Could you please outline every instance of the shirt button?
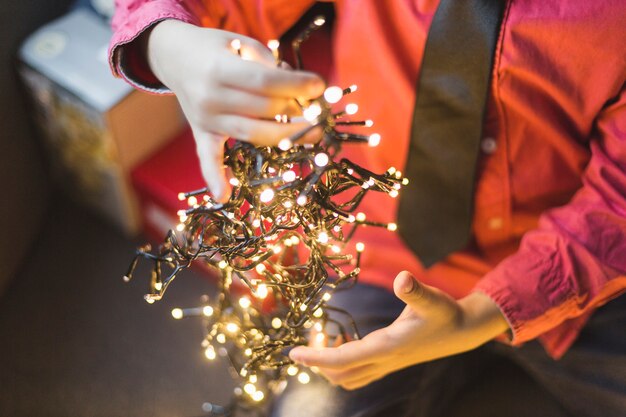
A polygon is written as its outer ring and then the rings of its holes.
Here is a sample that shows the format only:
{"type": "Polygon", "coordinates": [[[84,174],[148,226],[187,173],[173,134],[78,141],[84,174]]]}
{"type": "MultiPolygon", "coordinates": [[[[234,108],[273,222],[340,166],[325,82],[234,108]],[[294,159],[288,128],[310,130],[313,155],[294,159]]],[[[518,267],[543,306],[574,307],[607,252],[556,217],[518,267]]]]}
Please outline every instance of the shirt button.
{"type": "Polygon", "coordinates": [[[481,142],[481,150],[486,154],[492,154],[496,151],[497,147],[497,144],[495,139],[491,137],[485,137],[481,142]]]}
{"type": "Polygon", "coordinates": [[[488,228],[492,230],[497,230],[502,228],[503,226],[503,219],[500,217],[495,217],[488,220],[488,228]]]}

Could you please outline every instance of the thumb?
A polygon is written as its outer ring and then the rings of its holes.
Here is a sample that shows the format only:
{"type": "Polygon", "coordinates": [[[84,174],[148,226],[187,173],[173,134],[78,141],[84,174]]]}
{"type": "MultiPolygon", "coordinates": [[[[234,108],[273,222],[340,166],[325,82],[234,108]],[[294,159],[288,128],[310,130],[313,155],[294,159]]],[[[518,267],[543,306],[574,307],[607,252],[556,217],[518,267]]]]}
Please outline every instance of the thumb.
{"type": "Polygon", "coordinates": [[[216,200],[220,202],[224,202],[228,200],[230,188],[226,178],[224,167],[224,145],[226,138],[223,136],[193,129],[193,133],[196,143],[196,149],[200,164],[202,175],[211,192],[216,200]]]}
{"type": "Polygon", "coordinates": [[[448,311],[453,308],[456,302],[446,293],[436,288],[428,286],[419,282],[408,271],[401,271],[394,280],[394,292],[396,296],[404,302],[416,312],[423,315],[448,311]]]}

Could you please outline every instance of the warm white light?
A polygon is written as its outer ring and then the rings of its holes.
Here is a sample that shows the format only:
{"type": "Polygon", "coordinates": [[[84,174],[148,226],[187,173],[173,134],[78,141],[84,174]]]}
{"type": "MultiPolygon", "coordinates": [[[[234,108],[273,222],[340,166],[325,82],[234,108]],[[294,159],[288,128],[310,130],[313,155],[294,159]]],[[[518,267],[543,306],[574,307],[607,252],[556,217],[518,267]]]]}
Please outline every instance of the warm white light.
{"type": "Polygon", "coordinates": [[[246,297],[243,297],[239,299],[239,304],[242,308],[246,309],[250,307],[251,303],[251,301],[250,299],[246,297]]]}
{"type": "Polygon", "coordinates": [[[293,235],[295,236],[291,236],[290,240],[292,245],[294,246],[299,244],[300,243],[300,239],[297,236],[293,235]]]}
{"type": "Polygon", "coordinates": [[[357,92],[358,86],[355,84],[354,84],[349,87],[351,93],[355,92],[356,90],[357,92]]]}
{"type": "Polygon", "coordinates": [[[161,290],[163,286],[164,285],[160,282],[156,282],[154,285],[155,290],[160,291],[161,291],[161,290]]]}
{"type": "Polygon", "coordinates": [[[173,318],[178,320],[183,318],[183,313],[182,309],[178,308],[174,308],[173,310],[172,308],[171,314],[173,318]]]}
{"type": "Polygon", "coordinates": [[[402,181],[402,185],[406,185],[404,186],[408,185],[409,181],[409,179],[407,178],[403,178],[402,181]]]}
{"type": "Polygon", "coordinates": [[[357,212],[356,219],[357,221],[361,222],[365,221],[366,217],[366,216],[363,212],[359,212],[358,214],[357,212]]]}
{"type": "Polygon", "coordinates": [[[297,176],[295,172],[291,170],[287,170],[289,171],[284,172],[282,177],[285,182],[291,182],[295,180],[297,176]]]}
{"type": "Polygon", "coordinates": [[[176,226],[176,230],[180,232],[182,232],[183,231],[185,227],[184,223],[180,223],[176,226]]]}
{"type": "Polygon", "coordinates": [[[349,215],[347,219],[347,220],[349,223],[353,223],[356,219],[354,215],[349,215]]]}
{"type": "Polygon", "coordinates": [[[336,86],[331,86],[326,89],[324,93],[324,99],[329,103],[333,104],[338,102],[343,96],[343,91],[340,87],[336,86]]]}
{"type": "Polygon", "coordinates": [[[257,228],[260,227],[261,222],[260,221],[259,219],[254,219],[252,223],[253,227],[257,228]]]}
{"type": "Polygon", "coordinates": [[[293,145],[290,139],[286,138],[283,138],[278,144],[279,149],[286,151],[290,149],[293,145]]]}
{"type": "Polygon", "coordinates": [[[186,199],[185,194],[186,193],[182,193],[182,192],[178,194],[178,198],[180,201],[184,201],[186,199]]]}
{"type": "Polygon", "coordinates": [[[335,254],[339,254],[341,250],[339,246],[335,245],[334,244],[331,248],[331,249],[335,254]]]}
{"type": "Polygon", "coordinates": [[[375,123],[371,120],[369,119],[365,121],[365,126],[368,127],[372,127],[374,124],[375,123]]]}
{"type": "Polygon", "coordinates": [[[397,229],[397,224],[395,223],[390,223],[387,225],[387,229],[390,231],[396,231],[397,229]]]}
{"type": "Polygon", "coordinates": [[[306,120],[312,123],[316,121],[317,117],[322,113],[322,109],[318,102],[314,102],[313,103],[303,110],[303,115],[306,120]]]}
{"type": "Polygon", "coordinates": [[[187,202],[189,206],[193,206],[197,204],[198,204],[197,198],[194,196],[190,196],[187,200],[187,202]]]}
{"type": "Polygon", "coordinates": [[[224,269],[226,268],[228,264],[225,260],[221,260],[220,262],[219,260],[218,266],[220,269],[224,269]]]}
{"type": "MultiPolygon", "coordinates": [[[[257,382],[257,376],[255,375],[250,375],[249,380],[249,382],[253,383],[253,384],[257,382]]],[[[249,350],[251,350],[250,348],[249,350]]],[[[249,354],[248,356],[250,356],[249,354]]]]}
{"type": "Polygon", "coordinates": [[[375,147],[379,145],[381,140],[381,138],[380,134],[376,133],[373,134],[368,137],[368,145],[371,147],[375,147]]]}
{"type": "Polygon", "coordinates": [[[293,203],[291,201],[287,200],[283,202],[283,206],[288,209],[292,208],[293,207],[293,203]]]}
{"type": "Polygon", "coordinates": [[[264,399],[264,395],[262,391],[257,391],[253,393],[252,396],[251,396],[254,401],[259,402],[263,400],[264,399]]]}
{"type": "Polygon", "coordinates": [[[229,181],[229,182],[232,186],[236,187],[240,185],[240,181],[236,178],[231,178],[229,181]]]}
{"type": "Polygon", "coordinates": [[[300,309],[302,312],[306,311],[308,307],[306,303],[304,303],[300,305],[300,309]]]}
{"type": "Polygon", "coordinates": [[[287,369],[287,374],[291,376],[295,376],[298,372],[298,368],[296,366],[292,365],[290,365],[287,369]]]}
{"type": "Polygon", "coordinates": [[[345,112],[349,115],[353,115],[357,113],[359,108],[358,105],[354,103],[349,103],[351,104],[347,104],[345,108],[345,112]]]}
{"type": "Polygon", "coordinates": [[[234,51],[239,52],[241,49],[241,41],[238,39],[233,39],[230,44],[234,51]]]}
{"type": "Polygon", "coordinates": [[[318,236],[318,241],[323,244],[324,244],[328,243],[329,239],[329,235],[325,232],[320,232],[318,236]]]}
{"type": "Polygon", "coordinates": [[[259,284],[256,290],[256,296],[259,298],[263,299],[267,297],[268,295],[268,289],[266,285],[264,284],[259,284]]]}
{"type": "Polygon", "coordinates": [[[391,175],[395,174],[396,170],[396,168],[392,166],[393,167],[391,167],[386,171],[391,175]]]}
{"type": "Polygon", "coordinates": [[[206,306],[204,307],[203,308],[203,315],[207,317],[213,316],[214,310],[211,306],[206,306]]]}
{"type": "Polygon", "coordinates": [[[216,339],[219,343],[224,344],[226,341],[226,337],[223,333],[219,333],[216,337],[216,339]]]}
{"type": "Polygon", "coordinates": [[[318,322],[316,322],[314,326],[314,328],[317,332],[321,332],[323,330],[323,326],[322,323],[318,322]]]}
{"type": "Polygon", "coordinates": [[[323,300],[325,301],[329,301],[331,299],[332,295],[333,294],[326,292],[328,293],[325,293],[322,297],[323,300]]]}
{"type": "Polygon", "coordinates": [[[275,254],[279,254],[282,250],[282,248],[281,247],[277,245],[272,248],[272,252],[275,254]]]}
{"type": "Polygon", "coordinates": [[[274,317],[271,322],[272,327],[275,329],[279,329],[282,325],[282,321],[280,318],[276,317],[274,317]]]}
{"type": "Polygon", "coordinates": [[[261,202],[266,203],[267,203],[271,202],[274,197],[274,192],[272,189],[268,188],[261,192],[260,197],[261,202]]]}
{"type": "Polygon", "coordinates": [[[248,393],[250,395],[254,394],[257,391],[255,385],[251,383],[246,383],[243,388],[244,392],[248,393]]]}
{"type": "Polygon", "coordinates": [[[322,152],[320,153],[319,153],[314,157],[314,161],[315,163],[318,167],[322,167],[326,166],[329,162],[329,157],[326,153],[322,152]]]}
{"type": "Polygon", "coordinates": [[[315,310],[313,314],[314,317],[319,318],[323,316],[323,310],[320,308],[319,308],[315,310]]]}
{"type": "Polygon", "coordinates": [[[356,248],[357,252],[362,252],[364,250],[365,246],[362,242],[358,242],[356,245],[356,248]]]}
{"type": "Polygon", "coordinates": [[[396,198],[399,194],[398,190],[394,189],[389,192],[389,196],[393,198],[396,198]]]}
{"type": "Polygon", "coordinates": [[[302,206],[306,205],[307,201],[307,197],[302,195],[298,197],[296,201],[298,205],[302,206]]]}
{"type": "Polygon", "coordinates": [[[205,351],[205,355],[207,359],[212,360],[214,360],[216,357],[216,353],[214,348],[212,347],[214,346],[208,346],[205,351]]]}
{"type": "Polygon", "coordinates": [[[264,264],[257,264],[255,268],[255,269],[258,274],[263,274],[266,269],[266,268],[264,264]]]}
{"type": "Polygon", "coordinates": [[[226,330],[230,333],[235,333],[239,330],[239,326],[235,323],[233,322],[227,323],[226,330]]]}
{"type": "Polygon", "coordinates": [[[270,40],[269,40],[267,44],[268,48],[273,51],[278,49],[280,45],[280,43],[278,40],[274,39],[270,40]]]}
{"type": "Polygon", "coordinates": [[[323,333],[319,333],[315,336],[317,344],[323,344],[325,340],[325,334],[323,333]]]}
{"type": "Polygon", "coordinates": [[[319,17],[315,19],[313,23],[317,26],[322,26],[325,22],[325,18],[323,17],[319,17]]]}
{"type": "Polygon", "coordinates": [[[305,372],[301,372],[298,376],[298,381],[303,384],[308,384],[310,381],[310,376],[305,372]]]}

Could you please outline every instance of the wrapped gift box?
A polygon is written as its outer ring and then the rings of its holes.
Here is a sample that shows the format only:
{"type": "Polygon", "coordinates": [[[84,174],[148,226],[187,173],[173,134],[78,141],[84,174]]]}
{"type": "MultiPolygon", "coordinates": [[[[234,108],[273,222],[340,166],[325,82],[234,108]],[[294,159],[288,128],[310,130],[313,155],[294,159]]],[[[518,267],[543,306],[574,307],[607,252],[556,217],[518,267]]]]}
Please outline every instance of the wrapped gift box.
{"type": "Polygon", "coordinates": [[[134,90],[123,81],[112,76],[107,62],[107,51],[111,30],[106,23],[89,11],[80,9],[46,25],[27,38],[20,48],[18,70],[33,100],[33,114],[43,133],[46,150],[54,177],[71,196],[100,212],[128,234],[133,234],[139,230],[139,214],[135,195],[130,185],[130,170],[165,143],[184,125],[176,99],[171,96],[155,96],[134,90]]]}

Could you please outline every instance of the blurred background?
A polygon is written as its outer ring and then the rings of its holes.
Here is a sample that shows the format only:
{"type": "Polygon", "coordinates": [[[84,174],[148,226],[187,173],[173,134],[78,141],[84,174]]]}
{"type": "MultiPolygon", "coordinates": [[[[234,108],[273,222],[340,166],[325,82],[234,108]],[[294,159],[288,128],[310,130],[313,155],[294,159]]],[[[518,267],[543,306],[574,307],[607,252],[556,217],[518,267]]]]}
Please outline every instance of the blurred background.
{"type": "Polygon", "coordinates": [[[201,321],[192,319],[173,321],[170,311],[174,307],[197,306],[203,294],[213,294],[212,278],[191,270],[179,278],[163,301],[149,306],[142,298],[147,289],[147,276],[139,274],[136,280],[125,285],[122,279],[137,247],[150,239],[158,243],[175,223],[179,192],[202,185],[193,146],[174,98],[152,96],[134,90],[110,74],[107,55],[113,0],[26,0],[3,3],[0,21],[0,177],[4,188],[0,198],[0,352],[0,416],[201,416],[204,402],[227,403],[234,386],[223,363],[207,361],[200,346],[203,337],[201,321]]]}

